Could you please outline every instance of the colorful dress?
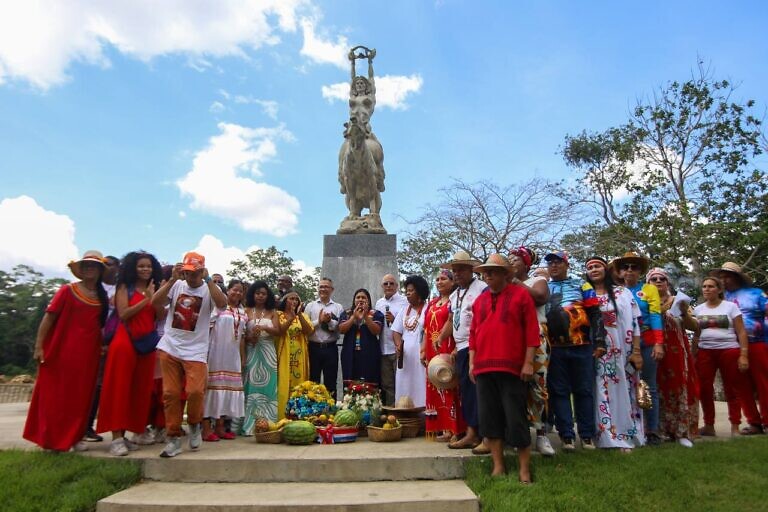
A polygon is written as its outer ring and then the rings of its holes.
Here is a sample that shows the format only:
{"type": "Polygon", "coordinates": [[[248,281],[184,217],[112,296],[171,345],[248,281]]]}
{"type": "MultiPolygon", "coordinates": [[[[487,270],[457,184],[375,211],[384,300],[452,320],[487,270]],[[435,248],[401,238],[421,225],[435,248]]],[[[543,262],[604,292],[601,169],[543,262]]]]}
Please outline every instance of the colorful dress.
{"type": "Polygon", "coordinates": [[[58,315],[43,344],[44,363],[40,364],[24,430],[23,437],[45,449],[64,451],[68,450],[83,438],[87,425],[88,415],[92,402],[101,350],[101,331],[100,318],[102,307],[98,300],[87,297],[73,283],[60,287],[45,312],[58,315]]]}
{"type": "Polygon", "coordinates": [[[622,287],[615,287],[613,302],[607,294],[598,295],[599,301],[607,336],[606,341],[606,353],[596,361],[596,412],[597,446],[601,448],[631,448],[641,446],[645,443],[642,410],[637,406],[635,389],[639,378],[636,370],[628,361],[633,349],[633,337],[640,337],[639,318],[641,313],[630,291],[622,287]]]}
{"type": "MultiPolygon", "coordinates": [[[[527,403],[527,409],[528,419],[532,427],[538,431],[544,428],[544,419],[547,408],[549,396],[547,389],[547,376],[549,363],[550,349],[545,309],[545,305],[536,306],[537,317],[540,333],[540,345],[536,349],[534,354],[533,365],[534,372],[528,386],[527,403]]],[[[525,286],[532,288],[537,281],[546,281],[544,277],[534,276],[524,281],[525,286]]]]}
{"type": "MultiPolygon", "coordinates": [[[[278,392],[277,415],[278,419],[284,418],[287,402],[292,389],[308,379],[309,373],[308,348],[308,337],[303,333],[300,320],[297,315],[287,330],[280,338],[277,345],[278,379],[278,392]]],[[[283,312],[278,312],[278,321],[282,323],[285,317],[283,312]]],[[[306,324],[312,325],[307,314],[301,313],[305,318],[306,324]]]]}
{"type": "MultiPolygon", "coordinates": [[[[444,431],[449,431],[454,435],[465,431],[465,425],[461,409],[459,389],[438,389],[426,378],[426,408],[425,413],[427,434],[433,433],[439,435],[444,431]]],[[[452,354],[455,348],[455,342],[452,336],[443,340],[436,351],[433,342],[437,338],[445,323],[448,319],[451,311],[450,301],[439,304],[441,297],[433,298],[428,304],[425,319],[424,336],[425,358],[428,363],[436,354],[452,354]]]]}
{"type": "Polygon", "coordinates": [[[243,308],[239,306],[233,308],[229,305],[224,308],[216,308],[211,317],[211,324],[210,343],[208,355],[208,377],[204,403],[204,416],[208,418],[241,418],[244,414],[244,398],[242,378],[242,365],[240,351],[240,343],[243,336],[248,319],[243,308]]]}
{"type": "MultiPolygon", "coordinates": [[[[246,343],[246,364],[243,377],[245,400],[245,416],[239,430],[241,435],[252,435],[256,417],[263,417],[275,423],[278,418],[278,388],[277,355],[274,336],[261,329],[257,343],[246,343]]],[[[263,317],[250,320],[247,326],[248,330],[253,330],[257,325],[261,327],[272,326],[272,319],[263,317]]]]}
{"type": "MultiPolygon", "coordinates": [[[[699,385],[693,356],[689,341],[682,324],[680,317],[675,310],[679,297],[675,297],[671,306],[663,313],[664,331],[666,346],[665,356],[658,364],[657,376],[661,408],[660,427],[661,431],[677,438],[688,437],[689,431],[696,428],[698,423],[698,409],[699,385]]],[[[684,298],[690,302],[689,297],[684,298]]]]}
{"type": "MultiPolygon", "coordinates": [[[[125,322],[120,322],[110,345],[106,361],[96,431],[100,433],[125,430],[141,434],[146,427],[151,407],[154,382],[155,350],[148,354],[137,354],[130,337],[139,338],[152,332],[156,327],[156,316],[152,303],[148,302],[141,310],[125,322]]],[[[133,306],[144,300],[144,294],[129,290],[128,306],[133,306]]]]}
{"type": "MultiPolygon", "coordinates": [[[[361,381],[378,386],[381,381],[381,345],[378,336],[373,334],[364,322],[360,326],[354,323],[344,335],[341,353],[342,377],[344,382],[353,381],[361,381]]],[[[382,327],[384,323],[384,315],[378,311],[374,311],[373,321],[382,327]]],[[[339,319],[340,324],[346,321],[350,316],[350,312],[344,310],[339,319]]]]}

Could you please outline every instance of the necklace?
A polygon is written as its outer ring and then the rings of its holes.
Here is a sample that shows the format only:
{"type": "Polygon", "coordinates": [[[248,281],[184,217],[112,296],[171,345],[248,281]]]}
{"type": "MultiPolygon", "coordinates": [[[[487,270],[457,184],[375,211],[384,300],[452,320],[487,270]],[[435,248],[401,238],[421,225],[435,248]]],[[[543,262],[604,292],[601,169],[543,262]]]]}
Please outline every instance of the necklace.
{"type": "Polygon", "coordinates": [[[241,322],[240,312],[238,307],[238,310],[234,310],[230,305],[227,305],[227,310],[232,313],[233,319],[233,334],[235,341],[239,341],[238,338],[239,327],[241,322]]]}
{"type": "Polygon", "coordinates": [[[421,314],[424,304],[423,302],[417,311],[415,316],[410,316],[412,309],[411,305],[408,306],[405,317],[404,324],[405,328],[409,331],[414,331],[418,325],[421,314]]]}
{"type": "Polygon", "coordinates": [[[464,294],[461,294],[461,289],[457,290],[456,295],[456,305],[453,317],[453,326],[454,330],[458,330],[460,326],[461,322],[461,310],[463,303],[464,299],[470,288],[475,279],[473,277],[472,279],[464,291],[464,294]]]}

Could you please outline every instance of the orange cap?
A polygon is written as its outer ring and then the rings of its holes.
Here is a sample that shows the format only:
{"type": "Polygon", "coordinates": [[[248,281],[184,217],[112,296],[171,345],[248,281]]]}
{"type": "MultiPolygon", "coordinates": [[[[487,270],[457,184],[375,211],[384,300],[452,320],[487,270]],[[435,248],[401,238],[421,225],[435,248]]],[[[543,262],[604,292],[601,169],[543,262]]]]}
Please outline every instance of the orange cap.
{"type": "Polygon", "coordinates": [[[199,253],[193,252],[189,252],[184,255],[182,269],[184,271],[194,271],[205,267],[205,257],[199,253]]]}

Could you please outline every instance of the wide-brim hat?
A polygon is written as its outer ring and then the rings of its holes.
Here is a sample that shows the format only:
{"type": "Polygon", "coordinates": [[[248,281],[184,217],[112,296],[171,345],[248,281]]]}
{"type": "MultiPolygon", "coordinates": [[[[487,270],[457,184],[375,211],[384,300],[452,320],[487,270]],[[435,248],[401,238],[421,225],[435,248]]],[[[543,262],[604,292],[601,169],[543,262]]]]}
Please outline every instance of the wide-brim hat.
{"type": "Polygon", "coordinates": [[[448,354],[436,354],[430,361],[427,367],[427,376],[429,380],[436,388],[445,390],[457,387],[458,383],[458,373],[448,354]]]}
{"type": "Polygon", "coordinates": [[[424,410],[426,408],[424,406],[416,407],[411,397],[407,395],[404,395],[399,398],[395,404],[395,406],[382,406],[382,411],[403,412],[419,412],[424,410]]]}
{"type": "Polygon", "coordinates": [[[482,263],[478,260],[474,259],[469,253],[463,250],[460,250],[455,253],[450,261],[447,262],[440,265],[440,267],[446,269],[450,269],[454,266],[464,265],[474,267],[482,263]]]}
{"type": "Polygon", "coordinates": [[[736,263],[732,262],[724,262],[720,268],[712,270],[709,274],[718,276],[725,272],[734,274],[738,275],[744,284],[751,285],[752,281],[751,277],[747,274],[743,272],[742,267],[736,263]]]}
{"type": "Polygon", "coordinates": [[[506,271],[510,271],[510,264],[508,259],[504,256],[500,254],[496,253],[490,255],[484,264],[481,264],[474,267],[474,272],[481,272],[485,270],[496,269],[502,269],[506,271]]]}
{"type": "Polygon", "coordinates": [[[89,250],[84,253],[82,258],[78,260],[69,261],[68,266],[75,277],[82,280],[82,271],[81,264],[84,262],[92,262],[99,263],[102,267],[102,269],[106,267],[104,258],[101,252],[94,250],[89,250]]]}
{"type": "Polygon", "coordinates": [[[622,256],[615,258],[610,262],[609,266],[617,273],[619,272],[623,264],[637,264],[639,267],[639,274],[642,275],[646,274],[650,265],[650,259],[635,252],[629,251],[622,256]]]}

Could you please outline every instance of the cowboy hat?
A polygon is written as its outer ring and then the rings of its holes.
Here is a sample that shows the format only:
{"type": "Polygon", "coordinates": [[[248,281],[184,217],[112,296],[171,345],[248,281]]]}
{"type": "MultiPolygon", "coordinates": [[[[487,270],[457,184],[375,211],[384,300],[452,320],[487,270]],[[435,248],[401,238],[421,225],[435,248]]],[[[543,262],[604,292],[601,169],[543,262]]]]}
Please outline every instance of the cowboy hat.
{"type": "Polygon", "coordinates": [[[75,277],[82,280],[82,271],[81,264],[84,262],[92,262],[100,264],[102,266],[102,270],[106,267],[102,253],[96,250],[89,250],[84,253],[82,258],[78,260],[69,261],[68,266],[75,277]]]}
{"type": "Polygon", "coordinates": [[[621,270],[621,266],[625,264],[635,264],[639,266],[639,272],[641,275],[647,272],[651,261],[646,257],[632,251],[625,252],[623,256],[615,258],[610,262],[609,266],[617,273],[621,270]]]}
{"type": "Polygon", "coordinates": [[[743,272],[742,267],[736,263],[732,262],[726,262],[722,264],[720,268],[710,271],[710,275],[714,274],[719,275],[725,272],[735,274],[741,279],[744,284],[748,285],[752,285],[752,280],[749,275],[743,272]]]}
{"type": "Polygon", "coordinates": [[[467,252],[463,250],[458,250],[453,256],[451,260],[447,262],[440,265],[440,268],[450,269],[454,266],[462,265],[471,266],[473,267],[480,264],[481,262],[475,259],[467,252]]]}
{"type": "Polygon", "coordinates": [[[427,376],[429,380],[436,388],[444,390],[455,388],[458,384],[458,375],[455,366],[450,359],[450,355],[446,354],[436,354],[430,361],[427,367],[427,376]]]}
{"type": "Polygon", "coordinates": [[[496,269],[502,269],[506,271],[510,271],[510,264],[508,259],[504,256],[500,254],[496,253],[490,255],[484,264],[478,265],[474,267],[474,272],[481,272],[485,270],[496,269]]]}

